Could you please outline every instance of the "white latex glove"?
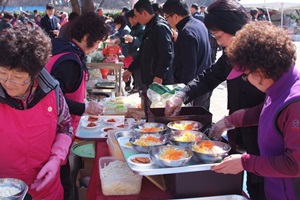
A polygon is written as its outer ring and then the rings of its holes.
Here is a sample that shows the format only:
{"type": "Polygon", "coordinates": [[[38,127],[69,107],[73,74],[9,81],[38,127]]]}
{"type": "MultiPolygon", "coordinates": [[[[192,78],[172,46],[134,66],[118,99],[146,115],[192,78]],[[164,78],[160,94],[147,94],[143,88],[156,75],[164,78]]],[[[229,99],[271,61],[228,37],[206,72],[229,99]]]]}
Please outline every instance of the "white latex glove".
{"type": "Polygon", "coordinates": [[[174,97],[166,102],[165,115],[166,116],[177,116],[179,113],[180,112],[183,101],[181,97],[177,96],[174,97]]]}
{"type": "Polygon", "coordinates": [[[104,108],[102,104],[101,106],[98,102],[92,101],[90,101],[86,103],[86,107],[85,112],[86,114],[95,115],[99,115],[103,114],[104,108]]]}
{"type": "Polygon", "coordinates": [[[215,140],[221,140],[221,136],[224,131],[226,131],[231,130],[235,128],[236,127],[225,118],[227,117],[225,117],[212,126],[211,131],[210,129],[209,137],[215,140]]]}
{"type": "Polygon", "coordinates": [[[31,189],[36,189],[34,190],[39,191],[41,190],[54,179],[56,175],[59,170],[61,165],[65,160],[67,157],[71,143],[72,143],[72,138],[69,136],[65,134],[58,134],[55,141],[52,146],[51,153],[51,155],[48,161],[42,168],[38,174],[35,181],[34,182],[31,186],[31,189]]]}

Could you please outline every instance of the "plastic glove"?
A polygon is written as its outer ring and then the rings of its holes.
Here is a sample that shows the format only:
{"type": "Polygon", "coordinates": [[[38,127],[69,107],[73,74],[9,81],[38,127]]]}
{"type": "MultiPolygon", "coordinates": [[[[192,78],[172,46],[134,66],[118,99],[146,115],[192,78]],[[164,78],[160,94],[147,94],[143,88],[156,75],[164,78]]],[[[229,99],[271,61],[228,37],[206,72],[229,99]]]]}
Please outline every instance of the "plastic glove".
{"type": "Polygon", "coordinates": [[[221,136],[224,131],[226,131],[234,129],[235,127],[232,123],[228,121],[228,118],[227,120],[225,116],[223,119],[222,119],[212,126],[211,131],[210,129],[209,137],[215,140],[221,140],[221,136]]]}
{"type": "Polygon", "coordinates": [[[98,102],[92,101],[90,101],[86,103],[86,106],[85,113],[92,115],[98,115],[103,114],[104,108],[102,104],[101,106],[98,102]]]}
{"type": "Polygon", "coordinates": [[[166,100],[165,116],[177,116],[179,113],[180,112],[183,101],[182,97],[176,96],[171,99],[167,101],[166,100]]]}
{"type": "Polygon", "coordinates": [[[34,190],[39,191],[41,190],[54,179],[56,175],[59,170],[61,165],[65,160],[67,157],[71,143],[72,143],[72,138],[69,136],[65,134],[58,134],[56,137],[55,141],[52,146],[51,153],[51,155],[48,162],[44,165],[38,174],[35,181],[34,182],[31,186],[31,189],[36,189],[34,190]]]}

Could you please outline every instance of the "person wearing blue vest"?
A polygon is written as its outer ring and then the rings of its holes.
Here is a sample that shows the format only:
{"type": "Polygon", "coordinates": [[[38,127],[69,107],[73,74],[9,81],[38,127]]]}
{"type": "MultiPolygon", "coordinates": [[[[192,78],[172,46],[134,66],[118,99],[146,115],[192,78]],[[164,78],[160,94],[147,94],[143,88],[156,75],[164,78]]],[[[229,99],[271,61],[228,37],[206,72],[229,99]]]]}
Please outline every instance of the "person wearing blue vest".
{"type": "Polygon", "coordinates": [[[260,90],[266,93],[266,100],[261,104],[252,108],[237,111],[221,120],[214,125],[210,133],[211,137],[219,138],[222,131],[230,128],[246,126],[258,124],[258,143],[260,151],[260,156],[249,154],[233,154],[211,168],[215,172],[228,174],[236,174],[244,170],[255,174],[264,177],[264,187],[266,198],[272,200],[300,200],[300,122],[300,71],[295,67],[296,53],[296,49],[293,42],[284,30],[265,21],[248,23],[244,28],[238,32],[227,49],[227,54],[236,71],[244,74],[244,79],[248,81],[260,90]]]}

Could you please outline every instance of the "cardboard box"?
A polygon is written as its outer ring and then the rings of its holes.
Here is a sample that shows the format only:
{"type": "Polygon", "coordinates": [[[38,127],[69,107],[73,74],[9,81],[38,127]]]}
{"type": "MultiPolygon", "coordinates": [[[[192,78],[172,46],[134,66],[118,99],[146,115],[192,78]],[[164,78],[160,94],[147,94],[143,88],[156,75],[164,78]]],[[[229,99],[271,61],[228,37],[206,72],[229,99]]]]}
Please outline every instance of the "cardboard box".
{"type": "Polygon", "coordinates": [[[88,169],[92,170],[94,162],[94,158],[82,158],[83,162],[83,167],[84,169],[88,169]]]}
{"type": "Polygon", "coordinates": [[[90,177],[92,173],[92,168],[88,168],[90,169],[81,169],[79,170],[77,175],[76,184],[78,192],[78,200],[86,200],[88,187],[89,179],[88,177],[90,177]]]}

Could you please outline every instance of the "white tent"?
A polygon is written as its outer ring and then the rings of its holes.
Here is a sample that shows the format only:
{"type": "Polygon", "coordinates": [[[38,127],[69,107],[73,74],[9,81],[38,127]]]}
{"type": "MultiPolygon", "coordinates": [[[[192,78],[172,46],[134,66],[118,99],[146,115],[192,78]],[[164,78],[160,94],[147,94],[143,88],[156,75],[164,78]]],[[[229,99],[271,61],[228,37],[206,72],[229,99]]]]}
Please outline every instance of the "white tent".
{"type": "Polygon", "coordinates": [[[239,3],[245,7],[257,7],[269,9],[280,10],[281,12],[281,28],[283,25],[283,14],[284,10],[296,9],[300,9],[300,0],[240,0],[239,3]]]}

